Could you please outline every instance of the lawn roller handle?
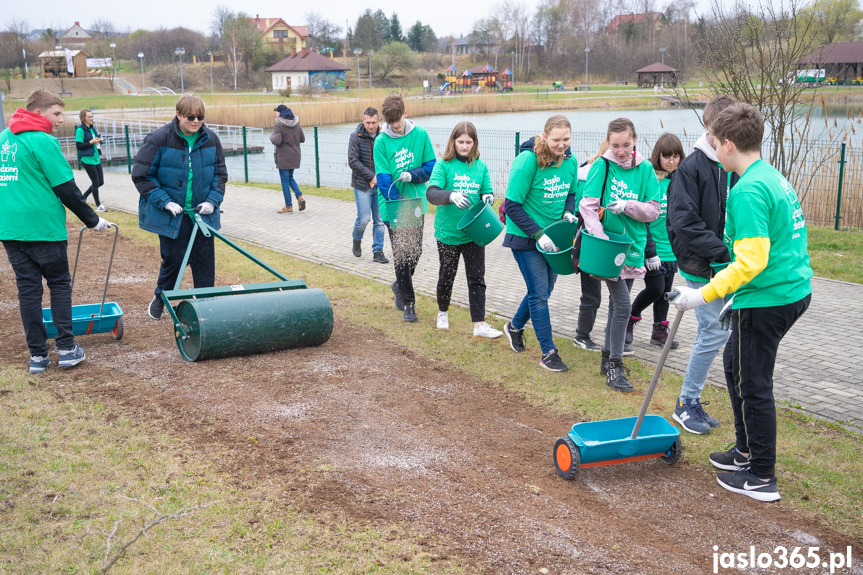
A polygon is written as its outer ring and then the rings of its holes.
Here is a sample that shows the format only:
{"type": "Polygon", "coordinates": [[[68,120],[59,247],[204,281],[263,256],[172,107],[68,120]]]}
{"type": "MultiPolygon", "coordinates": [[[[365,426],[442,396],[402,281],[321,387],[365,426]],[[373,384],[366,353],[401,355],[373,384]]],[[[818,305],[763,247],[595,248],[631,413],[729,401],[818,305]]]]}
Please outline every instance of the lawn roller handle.
{"type": "MultiPolygon", "coordinates": [[[[684,310],[678,310],[671,326],[669,330],[667,338],[662,350],[653,376],[648,389],[630,439],[636,439],[649,404],[662,371],[665,362],[672,345],[675,336],[683,316],[684,310]]],[[[678,290],[674,290],[663,295],[667,301],[672,301],[680,295],[678,290]]]]}

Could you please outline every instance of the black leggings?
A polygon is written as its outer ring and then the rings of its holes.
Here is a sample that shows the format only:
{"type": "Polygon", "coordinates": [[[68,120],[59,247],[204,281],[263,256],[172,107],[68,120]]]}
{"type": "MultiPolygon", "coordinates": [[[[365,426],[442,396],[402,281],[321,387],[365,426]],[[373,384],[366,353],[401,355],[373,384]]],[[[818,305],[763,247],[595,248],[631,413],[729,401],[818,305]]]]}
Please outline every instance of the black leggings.
{"type": "Polygon", "coordinates": [[[637,296],[632,304],[631,315],[635,317],[641,317],[642,312],[653,303],[653,315],[654,323],[666,321],[668,316],[669,304],[662,295],[672,290],[676,266],[672,266],[673,262],[662,262],[660,269],[648,272],[644,279],[645,287],[637,296]]]}
{"type": "Polygon", "coordinates": [[[91,180],[91,185],[83,196],[85,200],[92,192],[95,204],[97,207],[101,204],[98,193],[99,191],[99,187],[104,185],[104,177],[101,163],[94,165],[83,163],[81,164],[91,180]]]}
{"type": "Polygon", "coordinates": [[[486,285],[484,280],[485,266],[485,248],[473,242],[455,245],[450,245],[437,241],[440,266],[437,288],[437,298],[439,310],[443,312],[448,311],[454,281],[457,273],[460,256],[463,256],[465,272],[469,290],[469,299],[471,318],[474,323],[484,321],[485,317],[486,285]]]}

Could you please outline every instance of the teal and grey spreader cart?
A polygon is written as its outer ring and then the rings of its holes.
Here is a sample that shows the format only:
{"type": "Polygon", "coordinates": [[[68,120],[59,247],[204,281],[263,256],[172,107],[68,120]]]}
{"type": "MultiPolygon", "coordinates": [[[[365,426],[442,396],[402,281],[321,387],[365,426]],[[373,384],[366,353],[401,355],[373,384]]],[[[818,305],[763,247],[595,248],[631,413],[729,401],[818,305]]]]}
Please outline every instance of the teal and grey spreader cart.
{"type": "MultiPolygon", "coordinates": [[[[682,447],[679,430],[664,418],[658,415],[645,415],[683,315],[680,309],[674,319],[638,416],[611,420],[576,423],[567,434],[556,441],[553,452],[554,464],[559,475],[566,479],[573,479],[581,468],[595,467],[658,458],[665,464],[674,464],[682,457],[682,447]]],[[[673,300],[679,293],[674,291],[665,294],[666,299],[673,300]]]]}
{"type": "Polygon", "coordinates": [[[195,224],[174,289],[161,292],[161,298],[174,323],[174,335],[179,352],[185,360],[191,361],[275,351],[286,349],[321,345],[330,339],[334,323],[332,307],[323,289],[309,289],[303,280],[291,280],[206,224],[196,212],[185,210],[195,224]],[[275,276],[279,281],[205,288],[179,289],[198,231],[206,237],[215,236],[275,276]]]}

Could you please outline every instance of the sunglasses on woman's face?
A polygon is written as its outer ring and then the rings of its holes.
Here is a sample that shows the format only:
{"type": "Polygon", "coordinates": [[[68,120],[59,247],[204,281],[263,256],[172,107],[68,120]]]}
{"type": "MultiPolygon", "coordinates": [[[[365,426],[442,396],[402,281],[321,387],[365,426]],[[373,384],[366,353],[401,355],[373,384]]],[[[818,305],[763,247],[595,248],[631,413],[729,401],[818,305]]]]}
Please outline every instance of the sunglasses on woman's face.
{"type": "Polygon", "coordinates": [[[195,120],[199,121],[203,121],[204,119],[204,115],[186,115],[185,118],[190,122],[194,122],[195,120]]]}

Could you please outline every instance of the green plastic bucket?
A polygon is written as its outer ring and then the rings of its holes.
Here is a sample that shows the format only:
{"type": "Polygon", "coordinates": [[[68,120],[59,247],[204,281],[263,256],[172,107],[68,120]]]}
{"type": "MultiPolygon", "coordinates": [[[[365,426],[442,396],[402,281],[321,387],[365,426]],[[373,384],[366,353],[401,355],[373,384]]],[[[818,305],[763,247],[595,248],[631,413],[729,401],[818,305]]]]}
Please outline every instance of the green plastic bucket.
{"type": "Polygon", "coordinates": [[[575,272],[571,259],[571,251],[575,234],[577,230],[577,224],[562,220],[550,225],[544,229],[544,233],[549,237],[560,250],[557,252],[544,252],[537,243],[537,249],[544,257],[551,268],[557,273],[561,275],[569,275],[575,272]]]}
{"type": "Polygon", "coordinates": [[[492,207],[484,202],[480,201],[469,208],[466,213],[460,220],[457,225],[457,229],[467,234],[473,242],[480,246],[486,246],[496,239],[504,229],[499,217],[492,207]]]}
{"type": "Polygon", "coordinates": [[[633,243],[631,239],[624,235],[611,232],[606,232],[608,239],[601,239],[584,232],[582,235],[581,252],[579,267],[582,272],[601,278],[614,279],[619,277],[633,243]]]}
{"type": "Polygon", "coordinates": [[[386,200],[387,213],[390,223],[391,229],[416,228],[422,226],[422,198],[407,198],[396,200],[386,200]]]}

